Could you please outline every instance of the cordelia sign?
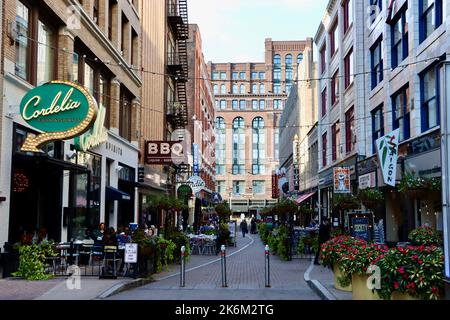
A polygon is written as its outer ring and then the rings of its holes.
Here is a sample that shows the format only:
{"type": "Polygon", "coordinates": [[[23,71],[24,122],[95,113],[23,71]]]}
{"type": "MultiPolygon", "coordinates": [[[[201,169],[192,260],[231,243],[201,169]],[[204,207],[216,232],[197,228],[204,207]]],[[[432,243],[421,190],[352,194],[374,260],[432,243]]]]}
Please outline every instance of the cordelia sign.
{"type": "Polygon", "coordinates": [[[80,151],[84,151],[85,152],[91,148],[93,148],[107,141],[108,139],[108,131],[104,125],[105,120],[106,116],[106,108],[100,103],[97,119],[92,127],[89,131],[82,135],[74,139],[75,148],[80,151]]]}
{"type": "Polygon", "coordinates": [[[399,134],[400,130],[396,129],[390,133],[380,138],[376,141],[377,151],[378,156],[385,184],[395,187],[396,181],[396,174],[398,154],[399,134]]]}
{"type": "Polygon", "coordinates": [[[28,137],[23,145],[21,150],[27,152],[41,152],[40,148],[45,144],[52,141],[70,139],[78,136],[86,132],[96,120],[98,108],[95,100],[85,88],[75,83],[63,81],[52,81],[36,88],[27,93],[21,101],[20,110],[22,118],[31,126],[44,132],[34,137],[28,137]]]}
{"type": "Polygon", "coordinates": [[[190,186],[194,194],[200,192],[206,185],[204,181],[198,176],[192,176],[187,180],[186,184],[190,186]]]}

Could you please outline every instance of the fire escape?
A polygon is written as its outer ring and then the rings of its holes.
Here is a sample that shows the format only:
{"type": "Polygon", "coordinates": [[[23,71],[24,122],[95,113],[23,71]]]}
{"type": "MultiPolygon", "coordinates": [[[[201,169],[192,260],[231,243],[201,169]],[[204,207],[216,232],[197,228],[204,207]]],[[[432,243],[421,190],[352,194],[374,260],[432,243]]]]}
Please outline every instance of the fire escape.
{"type": "Polygon", "coordinates": [[[188,124],[187,97],[186,84],[188,80],[188,64],[187,41],[189,37],[188,14],[187,0],[179,0],[177,1],[169,1],[168,16],[168,21],[176,40],[176,50],[168,55],[168,64],[167,68],[170,75],[174,80],[176,84],[176,91],[177,101],[169,103],[167,110],[167,120],[174,125],[175,129],[183,128],[188,124]]]}

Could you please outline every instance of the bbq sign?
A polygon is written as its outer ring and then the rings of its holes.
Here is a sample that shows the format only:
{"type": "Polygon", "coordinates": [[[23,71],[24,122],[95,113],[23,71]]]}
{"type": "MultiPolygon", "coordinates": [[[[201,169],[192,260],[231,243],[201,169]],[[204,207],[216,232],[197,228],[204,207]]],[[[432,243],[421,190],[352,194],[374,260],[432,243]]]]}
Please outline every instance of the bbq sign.
{"type": "Polygon", "coordinates": [[[40,148],[48,142],[71,139],[84,133],[92,126],[96,119],[98,111],[97,104],[95,100],[85,88],[77,84],[64,81],[52,81],[36,88],[28,92],[21,101],[20,108],[20,112],[24,121],[34,128],[44,132],[34,137],[28,137],[23,145],[21,150],[27,152],[41,152],[40,148]]]}

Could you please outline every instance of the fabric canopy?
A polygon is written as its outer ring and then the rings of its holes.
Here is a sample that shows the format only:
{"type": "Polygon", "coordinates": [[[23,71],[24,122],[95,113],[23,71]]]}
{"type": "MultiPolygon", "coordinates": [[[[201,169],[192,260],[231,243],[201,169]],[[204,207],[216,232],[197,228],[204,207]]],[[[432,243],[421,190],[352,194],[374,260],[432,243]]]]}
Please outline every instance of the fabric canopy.
{"type": "Polygon", "coordinates": [[[109,186],[106,187],[106,192],[105,196],[107,200],[131,200],[131,196],[128,194],[124,192],[109,186]]]}
{"type": "Polygon", "coordinates": [[[304,201],[311,197],[311,196],[315,194],[315,192],[311,192],[311,193],[304,194],[299,197],[296,201],[299,205],[300,204],[304,201]]]}

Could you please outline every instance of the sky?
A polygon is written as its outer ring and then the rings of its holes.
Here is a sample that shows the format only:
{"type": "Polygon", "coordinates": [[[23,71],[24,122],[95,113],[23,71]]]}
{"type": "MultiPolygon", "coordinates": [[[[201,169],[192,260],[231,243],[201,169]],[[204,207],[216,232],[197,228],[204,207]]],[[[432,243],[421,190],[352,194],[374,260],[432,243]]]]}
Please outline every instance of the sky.
{"type": "Polygon", "coordinates": [[[216,63],[221,62],[264,62],[264,40],[271,37],[273,41],[290,40],[303,40],[307,37],[314,37],[325,12],[329,0],[188,0],[188,8],[189,22],[199,25],[202,38],[203,50],[206,62],[211,61],[216,63]]]}

